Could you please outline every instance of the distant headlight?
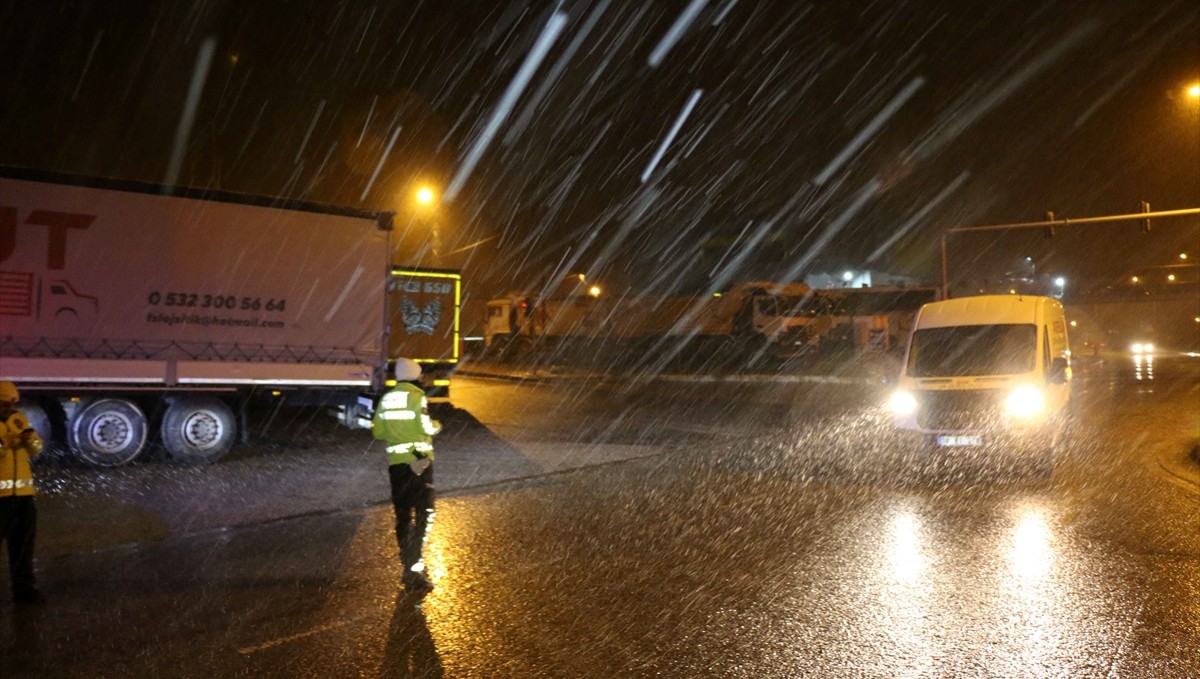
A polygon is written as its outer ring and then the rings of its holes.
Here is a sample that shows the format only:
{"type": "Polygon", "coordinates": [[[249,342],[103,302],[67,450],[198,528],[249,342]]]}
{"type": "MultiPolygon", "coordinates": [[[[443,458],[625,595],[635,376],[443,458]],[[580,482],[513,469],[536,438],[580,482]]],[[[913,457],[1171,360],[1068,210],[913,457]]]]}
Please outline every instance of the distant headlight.
{"type": "Polygon", "coordinates": [[[1130,346],[1131,353],[1135,354],[1139,354],[1143,353],[1143,344],[1139,343],[1135,343],[1130,346]]]}
{"type": "Polygon", "coordinates": [[[897,391],[892,394],[890,401],[893,412],[898,415],[909,415],[915,412],[918,407],[918,403],[915,397],[910,393],[906,391],[897,391]]]}
{"type": "Polygon", "coordinates": [[[1136,354],[1151,354],[1154,350],[1154,345],[1151,343],[1135,343],[1131,345],[1131,353],[1136,354]]]}
{"type": "Polygon", "coordinates": [[[1038,388],[1031,386],[1023,386],[1014,390],[1008,397],[1005,404],[1007,412],[1013,416],[1025,418],[1035,416],[1043,412],[1045,406],[1043,392],[1038,388]]]}

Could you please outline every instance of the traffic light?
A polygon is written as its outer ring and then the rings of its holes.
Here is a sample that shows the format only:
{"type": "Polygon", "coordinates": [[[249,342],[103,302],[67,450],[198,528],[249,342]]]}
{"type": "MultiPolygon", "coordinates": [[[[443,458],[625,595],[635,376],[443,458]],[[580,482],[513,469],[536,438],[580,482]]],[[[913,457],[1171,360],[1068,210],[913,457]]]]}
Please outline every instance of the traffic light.
{"type": "MultiPolygon", "coordinates": [[[[1141,221],[1141,232],[1144,234],[1151,232],[1151,220],[1147,218],[1141,221]]],[[[1141,210],[1143,213],[1147,213],[1151,212],[1149,203],[1145,201],[1141,201],[1141,210]]]]}
{"type": "MultiPolygon", "coordinates": [[[[1052,224],[1043,228],[1043,235],[1045,239],[1052,239],[1055,234],[1055,228],[1052,224]]],[[[1052,222],[1054,221],[1054,211],[1046,211],[1046,217],[1047,221],[1052,222]]]]}

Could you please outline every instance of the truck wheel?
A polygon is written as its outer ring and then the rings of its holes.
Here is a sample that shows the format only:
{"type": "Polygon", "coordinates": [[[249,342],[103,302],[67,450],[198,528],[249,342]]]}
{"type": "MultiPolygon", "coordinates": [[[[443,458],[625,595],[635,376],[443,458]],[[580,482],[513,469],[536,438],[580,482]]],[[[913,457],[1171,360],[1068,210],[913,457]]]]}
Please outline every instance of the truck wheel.
{"type": "Polygon", "coordinates": [[[535,349],[532,341],[527,338],[516,338],[508,347],[506,353],[510,361],[518,363],[524,363],[529,361],[533,358],[535,349]]]}
{"type": "Polygon", "coordinates": [[[172,461],[189,464],[201,464],[215,461],[227,453],[235,442],[237,431],[236,419],[232,410],[224,401],[214,397],[184,397],[171,402],[164,415],[162,425],[162,440],[172,461]]]}
{"type": "Polygon", "coordinates": [[[114,467],[129,463],[141,453],[146,441],[148,426],[144,413],[132,402],[122,399],[100,399],[86,405],[75,413],[68,424],[67,432],[70,449],[88,463],[100,467],[114,467]]]}

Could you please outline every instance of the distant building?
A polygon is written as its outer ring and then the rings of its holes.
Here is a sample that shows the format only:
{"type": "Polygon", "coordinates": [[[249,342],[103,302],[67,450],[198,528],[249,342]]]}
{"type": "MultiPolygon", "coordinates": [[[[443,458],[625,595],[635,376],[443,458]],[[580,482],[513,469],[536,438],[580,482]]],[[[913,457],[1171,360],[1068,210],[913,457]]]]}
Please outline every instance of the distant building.
{"type": "Polygon", "coordinates": [[[805,276],[804,283],[815,289],[878,287],[917,287],[921,282],[914,278],[881,271],[857,269],[844,269],[839,271],[811,273],[805,276]]]}

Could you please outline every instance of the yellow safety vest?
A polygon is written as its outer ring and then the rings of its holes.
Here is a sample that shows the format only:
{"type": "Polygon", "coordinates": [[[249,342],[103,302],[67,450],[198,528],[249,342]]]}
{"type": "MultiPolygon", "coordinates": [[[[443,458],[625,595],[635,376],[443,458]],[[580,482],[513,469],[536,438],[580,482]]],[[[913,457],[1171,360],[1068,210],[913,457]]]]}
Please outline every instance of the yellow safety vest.
{"type": "Polygon", "coordinates": [[[30,464],[30,458],[39,454],[43,448],[43,441],[32,428],[28,420],[19,410],[0,413],[0,497],[19,496],[31,496],[36,494],[30,464]]]}
{"type": "Polygon", "coordinates": [[[440,431],[440,424],[429,417],[426,395],[420,388],[407,383],[400,383],[392,390],[383,395],[373,417],[373,437],[387,443],[386,451],[389,465],[406,464],[421,458],[434,458],[432,436],[440,431]]]}

